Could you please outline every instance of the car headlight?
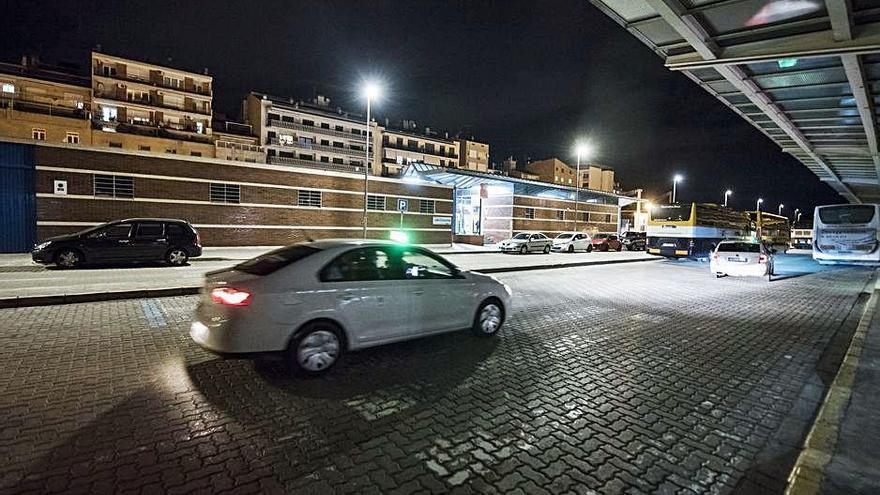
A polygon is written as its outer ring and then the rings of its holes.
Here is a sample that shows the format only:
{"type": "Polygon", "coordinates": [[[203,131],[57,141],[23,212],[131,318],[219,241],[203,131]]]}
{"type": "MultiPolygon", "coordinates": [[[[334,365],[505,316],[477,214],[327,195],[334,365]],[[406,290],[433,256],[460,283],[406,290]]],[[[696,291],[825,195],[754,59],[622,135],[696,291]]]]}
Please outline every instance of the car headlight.
{"type": "Polygon", "coordinates": [[[36,245],[34,249],[37,250],[41,250],[47,248],[51,243],[51,241],[47,241],[36,245]]]}

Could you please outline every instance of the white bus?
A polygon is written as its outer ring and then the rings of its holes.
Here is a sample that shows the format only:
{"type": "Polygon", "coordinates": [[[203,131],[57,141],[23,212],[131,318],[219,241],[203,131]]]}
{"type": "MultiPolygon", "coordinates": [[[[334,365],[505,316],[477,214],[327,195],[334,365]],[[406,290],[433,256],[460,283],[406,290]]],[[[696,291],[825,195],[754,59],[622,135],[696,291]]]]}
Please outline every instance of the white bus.
{"type": "Polygon", "coordinates": [[[880,243],[878,243],[878,230],[880,230],[880,204],[847,204],[845,205],[828,205],[816,207],[814,213],[813,258],[821,264],[880,264],[880,243]]]}

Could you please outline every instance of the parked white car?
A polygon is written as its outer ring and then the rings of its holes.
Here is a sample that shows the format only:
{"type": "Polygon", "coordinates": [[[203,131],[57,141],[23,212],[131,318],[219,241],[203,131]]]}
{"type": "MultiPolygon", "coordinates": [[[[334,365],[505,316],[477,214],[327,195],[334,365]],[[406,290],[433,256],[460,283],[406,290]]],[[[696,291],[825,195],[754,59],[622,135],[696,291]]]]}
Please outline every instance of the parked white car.
{"type": "Polygon", "coordinates": [[[249,354],[282,351],[294,369],[311,375],[330,369],[345,352],[428,335],[470,328],[477,336],[486,337],[496,334],[503,324],[510,308],[511,294],[509,287],[487,275],[460,270],[443,258],[425,248],[382,241],[352,240],[324,240],[280,248],[228,269],[209,273],[191,326],[190,337],[202,347],[220,354],[249,354]]]}
{"type": "Polygon", "coordinates": [[[545,254],[551,253],[552,240],[544,234],[539,232],[521,232],[510,238],[499,243],[499,248],[501,252],[506,252],[524,254],[531,252],[541,252],[545,254]]]}
{"type": "Polygon", "coordinates": [[[774,274],[774,252],[759,242],[737,241],[721,241],[712,253],[710,259],[710,270],[716,277],[731,276],[768,276],[774,274]]]}
{"type": "Polygon", "coordinates": [[[590,236],[588,234],[581,232],[563,232],[553,239],[553,243],[551,249],[556,252],[572,252],[579,251],[592,252],[593,248],[590,236]]]}

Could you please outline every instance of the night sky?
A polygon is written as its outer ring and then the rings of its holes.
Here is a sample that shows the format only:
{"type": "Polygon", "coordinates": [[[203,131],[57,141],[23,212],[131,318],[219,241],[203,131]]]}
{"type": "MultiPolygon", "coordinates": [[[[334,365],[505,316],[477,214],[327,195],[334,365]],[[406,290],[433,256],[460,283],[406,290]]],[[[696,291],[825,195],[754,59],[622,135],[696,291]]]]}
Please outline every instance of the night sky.
{"type": "Polygon", "coordinates": [[[83,2],[13,1],[0,21],[2,61],[17,61],[23,53],[36,53],[44,60],[78,62],[88,72],[88,51],[99,44],[106,53],[198,71],[207,67],[215,80],[215,110],[239,117],[241,96],[251,90],[309,99],[316,91],[357,112],[363,104],[355,91],[365,76],[384,79],[387,95],[374,109],[381,121],[407,118],[452,133],[461,130],[490,143],[491,160],[500,163],[507,155],[537,159],[557,156],[573,164],[572,145],[579,138],[589,139],[597,148],[596,161],[613,167],[624,189],[644,187],[650,196],[667,191],[673,173],[684,174],[678,199],[721,202],[724,189],[733,188],[732,205],[752,209],[759,195],[769,211],[785,202],[787,211],[845,201],[770,140],[684,76],[664,69],[661,58],[585,0],[411,1],[297,0],[293,1],[83,2]]]}

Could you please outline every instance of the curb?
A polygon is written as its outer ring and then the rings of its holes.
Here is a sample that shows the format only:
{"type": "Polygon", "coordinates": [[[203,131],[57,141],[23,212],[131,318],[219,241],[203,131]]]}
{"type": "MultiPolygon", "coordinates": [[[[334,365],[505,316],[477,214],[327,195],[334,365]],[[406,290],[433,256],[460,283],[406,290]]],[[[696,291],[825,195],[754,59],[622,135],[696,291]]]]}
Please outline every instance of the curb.
{"type": "MultiPolygon", "coordinates": [[[[7,308],[13,308],[70,304],[116,300],[194,295],[199,293],[202,287],[186,287],[107,292],[77,294],[50,296],[41,296],[10,298],[0,298],[0,309],[7,308]]],[[[595,261],[561,264],[521,266],[468,270],[485,274],[554,269],[600,265],[628,263],[660,260],[657,258],[642,258],[644,259],[595,261]]]]}
{"type": "Polygon", "coordinates": [[[788,485],[784,495],[814,495],[819,493],[823,484],[825,469],[832,459],[837,443],[840,425],[849,403],[856,374],[863,347],[880,295],[880,282],[875,275],[874,286],[842,362],[828,390],[806,438],[802,449],[788,477],[788,485]]]}

